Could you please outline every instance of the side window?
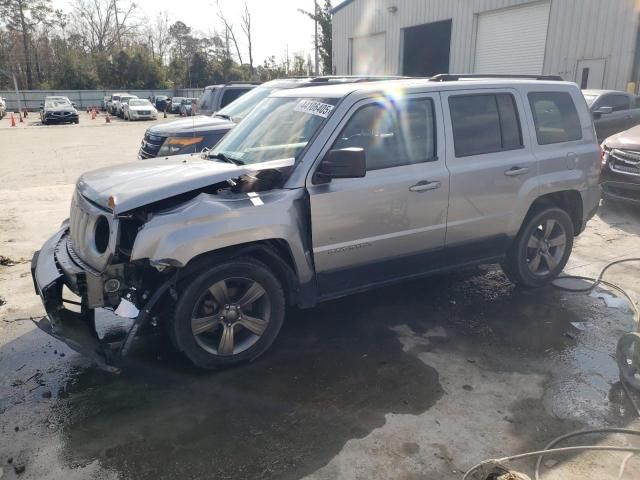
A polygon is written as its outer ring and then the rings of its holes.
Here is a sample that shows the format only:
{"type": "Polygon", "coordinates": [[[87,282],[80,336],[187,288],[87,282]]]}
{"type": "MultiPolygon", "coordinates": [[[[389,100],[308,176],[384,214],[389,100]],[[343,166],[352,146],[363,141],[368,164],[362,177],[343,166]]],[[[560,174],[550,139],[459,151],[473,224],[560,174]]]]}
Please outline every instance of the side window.
{"type": "Polygon", "coordinates": [[[343,129],[332,148],[337,149],[356,147],[363,148],[365,152],[368,171],[436,160],[435,125],[434,105],[432,99],[410,99],[397,104],[381,103],[366,105],[355,112],[343,129]]]}
{"type": "Polygon", "coordinates": [[[630,98],[626,95],[619,95],[615,94],[613,95],[607,95],[603,97],[601,101],[599,106],[612,107],[613,112],[618,111],[628,110],[630,107],[630,98]]]}
{"type": "Polygon", "coordinates": [[[234,89],[229,89],[224,92],[222,97],[221,104],[221,108],[225,107],[225,106],[234,101],[248,91],[248,89],[243,89],[238,88],[234,89]]]}
{"type": "Polygon", "coordinates": [[[206,90],[205,90],[200,98],[198,106],[198,110],[211,110],[213,96],[215,89],[208,89],[206,90]]]}
{"type": "Polygon", "coordinates": [[[565,92],[539,92],[535,93],[529,93],[528,96],[534,120],[538,144],[544,145],[579,140],[582,138],[582,131],[579,117],[570,94],[565,92]]]}
{"type": "Polygon", "coordinates": [[[501,94],[475,94],[449,97],[449,102],[456,157],[461,157],[498,152],[522,148],[523,144],[520,124],[514,98],[511,94],[501,94]]]}

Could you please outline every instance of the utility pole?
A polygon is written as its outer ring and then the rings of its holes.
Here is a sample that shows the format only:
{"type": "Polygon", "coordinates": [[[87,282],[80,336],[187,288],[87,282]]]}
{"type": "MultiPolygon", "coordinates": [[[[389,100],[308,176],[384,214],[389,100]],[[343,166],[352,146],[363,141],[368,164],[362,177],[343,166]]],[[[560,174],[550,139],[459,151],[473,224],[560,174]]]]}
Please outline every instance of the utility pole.
{"type": "Polygon", "coordinates": [[[319,70],[318,65],[319,61],[318,38],[318,5],[317,0],[314,0],[314,18],[315,34],[314,38],[315,48],[315,61],[314,65],[315,75],[318,76],[319,74],[319,70]]]}

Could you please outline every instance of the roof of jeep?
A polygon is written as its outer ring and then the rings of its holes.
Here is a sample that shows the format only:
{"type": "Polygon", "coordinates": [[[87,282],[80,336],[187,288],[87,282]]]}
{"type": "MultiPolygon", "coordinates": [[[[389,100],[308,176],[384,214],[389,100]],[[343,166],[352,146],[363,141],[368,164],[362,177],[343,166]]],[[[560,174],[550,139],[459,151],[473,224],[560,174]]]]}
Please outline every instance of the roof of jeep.
{"type": "Polygon", "coordinates": [[[577,87],[574,83],[561,81],[518,79],[464,79],[453,81],[438,82],[423,78],[412,78],[383,81],[355,83],[334,84],[323,86],[306,87],[302,89],[289,89],[276,91],[270,96],[277,97],[305,97],[328,98],[341,98],[356,91],[360,93],[393,91],[398,89],[405,90],[424,90],[425,88],[436,91],[456,89],[463,89],[471,87],[477,88],[514,87],[521,85],[548,85],[571,86],[577,87]]]}

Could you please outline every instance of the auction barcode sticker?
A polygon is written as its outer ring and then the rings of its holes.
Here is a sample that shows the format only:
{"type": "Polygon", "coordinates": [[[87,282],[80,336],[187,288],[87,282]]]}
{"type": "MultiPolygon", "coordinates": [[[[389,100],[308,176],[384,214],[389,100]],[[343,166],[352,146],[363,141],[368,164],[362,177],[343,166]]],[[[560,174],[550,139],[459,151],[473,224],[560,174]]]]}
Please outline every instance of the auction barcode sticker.
{"type": "Polygon", "coordinates": [[[330,112],[335,106],[317,101],[303,100],[298,103],[294,109],[294,111],[306,113],[323,117],[323,118],[327,118],[330,112]]]}

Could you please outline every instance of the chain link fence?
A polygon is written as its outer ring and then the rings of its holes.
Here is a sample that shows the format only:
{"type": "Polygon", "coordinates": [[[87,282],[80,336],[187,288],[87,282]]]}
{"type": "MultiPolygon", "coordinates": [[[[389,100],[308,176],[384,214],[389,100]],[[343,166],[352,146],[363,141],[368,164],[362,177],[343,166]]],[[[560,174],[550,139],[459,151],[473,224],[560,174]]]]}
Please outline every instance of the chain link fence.
{"type": "Polygon", "coordinates": [[[147,98],[158,95],[189,97],[199,97],[204,89],[197,88],[195,89],[168,89],[146,90],[27,90],[19,91],[17,96],[15,91],[8,90],[0,91],[0,97],[5,99],[7,112],[17,112],[20,107],[26,108],[30,111],[38,111],[42,102],[46,96],[66,96],[75,104],[77,108],[82,110],[88,107],[102,107],[104,97],[111,95],[113,93],[127,93],[136,95],[140,98],[147,98]]]}

